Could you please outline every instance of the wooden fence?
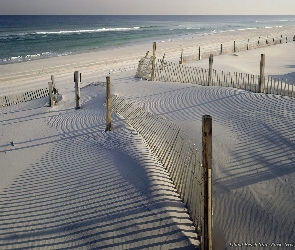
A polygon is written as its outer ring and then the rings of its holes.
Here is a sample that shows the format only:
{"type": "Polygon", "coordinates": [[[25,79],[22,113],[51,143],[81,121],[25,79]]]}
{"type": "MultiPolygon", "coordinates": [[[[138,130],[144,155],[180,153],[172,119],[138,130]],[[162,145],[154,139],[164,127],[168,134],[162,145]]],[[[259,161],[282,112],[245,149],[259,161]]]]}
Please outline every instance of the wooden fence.
{"type": "MultiPolygon", "coordinates": [[[[158,158],[168,172],[182,200],[186,204],[191,218],[202,237],[201,243],[202,249],[212,249],[206,246],[212,244],[212,210],[209,215],[204,208],[204,201],[212,200],[211,192],[208,199],[208,185],[212,185],[211,170],[207,170],[202,163],[202,158],[195,146],[188,136],[175,124],[161,117],[148,112],[143,109],[125,101],[122,97],[112,96],[112,110],[116,112],[123,117],[145,140],[153,152],[158,158]],[[209,181],[205,178],[208,177],[209,181]]],[[[208,207],[212,208],[212,204],[208,207]]],[[[212,131],[212,128],[208,130],[212,131]]]]}
{"type": "MultiPolygon", "coordinates": [[[[254,92],[259,92],[259,86],[260,76],[250,74],[233,72],[235,73],[223,71],[212,70],[211,80],[209,82],[209,68],[207,69],[179,64],[171,62],[161,59],[157,59],[155,65],[154,81],[173,82],[191,83],[206,86],[219,86],[236,88],[254,92]]],[[[268,76],[264,78],[264,88],[262,92],[268,94],[282,95],[283,96],[295,97],[295,83],[268,76]]],[[[142,58],[136,76],[147,80],[151,80],[151,62],[153,57],[142,58]]]]}
{"type": "Polygon", "coordinates": [[[44,88],[36,90],[26,92],[24,93],[20,93],[4,96],[0,96],[0,107],[9,106],[23,102],[31,101],[32,100],[41,98],[46,97],[49,95],[49,91],[48,88],[44,88]]]}
{"type": "Polygon", "coordinates": [[[255,38],[251,37],[250,39],[246,40],[229,41],[221,44],[216,44],[212,46],[208,47],[208,46],[203,47],[199,46],[197,50],[195,47],[195,51],[191,48],[186,50],[182,50],[180,56],[181,54],[181,62],[186,63],[202,59],[207,58],[212,54],[215,56],[223,55],[224,54],[235,53],[241,51],[250,50],[270,46],[284,43],[288,42],[287,37],[282,35],[278,35],[275,37],[255,38]]]}

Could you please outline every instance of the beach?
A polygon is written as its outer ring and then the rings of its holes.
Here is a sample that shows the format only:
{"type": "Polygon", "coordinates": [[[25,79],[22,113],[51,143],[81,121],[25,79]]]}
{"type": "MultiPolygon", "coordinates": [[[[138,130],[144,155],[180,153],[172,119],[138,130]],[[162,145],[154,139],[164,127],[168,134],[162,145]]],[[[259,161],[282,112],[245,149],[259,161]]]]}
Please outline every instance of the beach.
{"type": "MultiPolygon", "coordinates": [[[[214,228],[213,240],[216,249],[245,249],[250,246],[254,249],[277,249],[276,243],[286,250],[295,245],[294,193],[295,135],[293,130],[295,115],[295,100],[289,97],[248,92],[240,89],[167,82],[154,82],[134,77],[139,61],[147,52],[152,53],[152,44],[139,44],[106,50],[61,56],[10,64],[0,65],[1,83],[1,96],[19,93],[46,87],[52,74],[62,99],[51,109],[46,98],[1,108],[0,171],[0,212],[4,222],[1,226],[0,246],[4,249],[87,248],[123,249],[140,248],[192,248],[199,243],[199,236],[188,216],[186,207],[179,197],[168,174],[141,136],[116,113],[112,114],[113,131],[105,132],[105,88],[106,76],[110,76],[112,93],[135,105],[175,123],[188,135],[199,150],[201,149],[202,115],[211,115],[213,120],[213,180],[214,228]],[[78,71],[82,74],[81,89],[81,110],[75,110],[73,71],[78,71]]],[[[295,26],[282,27],[238,30],[168,41],[157,41],[156,57],[178,62],[182,50],[187,54],[197,54],[199,47],[208,52],[218,50],[221,44],[245,44],[248,40],[279,38],[281,33],[284,38],[282,43],[255,49],[233,52],[214,57],[213,69],[259,75],[259,65],[261,53],[266,55],[265,74],[295,82],[294,58],[295,44],[292,39],[295,34],[295,26]]],[[[187,65],[208,69],[208,58],[187,62],[187,65]]]]}

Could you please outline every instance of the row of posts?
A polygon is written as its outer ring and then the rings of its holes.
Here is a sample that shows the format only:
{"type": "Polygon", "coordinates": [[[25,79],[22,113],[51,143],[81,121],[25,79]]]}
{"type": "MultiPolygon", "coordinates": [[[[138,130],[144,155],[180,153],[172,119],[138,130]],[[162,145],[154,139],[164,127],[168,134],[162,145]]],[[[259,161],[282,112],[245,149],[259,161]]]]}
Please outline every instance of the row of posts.
{"type": "MultiPolygon", "coordinates": [[[[181,56],[180,59],[179,64],[184,64],[184,54],[183,56],[184,52],[182,48],[181,52],[181,56]]],[[[199,45],[198,52],[198,60],[201,60],[201,48],[199,45]]],[[[221,44],[220,47],[220,53],[222,56],[223,52],[223,44],[221,44]]],[[[236,41],[234,41],[234,45],[233,48],[234,54],[236,51],[236,41]]],[[[247,50],[249,50],[249,44],[247,44],[247,50]]],[[[282,34],[281,36],[280,43],[282,43],[282,34]]],[[[266,44],[270,43],[269,42],[266,38],[266,44]]],[[[260,41],[258,40],[257,44],[260,44],[260,41]]],[[[288,40],[287,41],[287,36],[286,39],[286,44],[288,40]]],[[[273,37],[273,41],[274,43],[274,39],[273,37]]],[[[249,38],[248,41],[249,43],[249,38]]]]}
{"type": "MultiPolygon", "coordinates": [[[[110,84],[110,78],[108,75],[106,78],[106,91],[107,95],[106,100],[107,113],[106,118],[106,131],[110,131],[111,129],[111,103],[110,84]]],[[[80,74],[78,70],[74,72],[75,92],[75,100],[76,105],[75,109],[80,109],[81,107],[80,98],[81,100],[80,90],[81,76],[81,72],[80,74]]],[[[54,100],[53,95],[53,93],[56,93],[56,89],[54,80],[54,76],[52,74],[51,79],[51,80],[52,81],[48,82],[49,94],[49,106],[53,108],[54,104],[57,100],[54,100]]]]}

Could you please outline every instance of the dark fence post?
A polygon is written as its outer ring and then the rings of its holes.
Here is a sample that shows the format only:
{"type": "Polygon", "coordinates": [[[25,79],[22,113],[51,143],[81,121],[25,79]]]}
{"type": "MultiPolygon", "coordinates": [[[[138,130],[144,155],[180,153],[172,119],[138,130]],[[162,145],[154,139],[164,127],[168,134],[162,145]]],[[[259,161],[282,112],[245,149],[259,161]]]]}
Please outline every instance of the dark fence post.
{"type": "Polygon", "coordinates": [[[80,76],[79,71],[75,71],[74,74],[75,90],[75,95],[76,105],[76,109],[80,109],[80,76]]]}
{"type": "Polygon", "coordinates": [[[152,65],[151,80],[152,81],[154,81],[155,72],[155,68],[156,54],[156,42],[154,42],[153,45],[153,54],[152,65]]]}
{"type": "Polygon", "coordinates": [[[111,131],[111,95],[110,91],[111,93],[110,84],[110,78],[108,75],[106,78],[106,131],[111,131]]]}
{"type": "Polygon", "coordinates": [[[209,65],[208,80],[208,86],[212,86],[212,76],[213,74],[212,75],[213,68],[212,70],[213,60],[213,54],[210,54],[209,59],[209,65]]]}
{"type": "Polygon", "coordinates": [[[181,55],[179,63],[180,64],[182,65],[184,63],[183,54],[183,48],[181,51],[181,55]]]}
{"type": "Polygon", "coordinates": [[[204,115],[202,118],[202,164],[205,172],[204,177],[204,228],[202,233],[203,239],[203,245],[205,250],[212,250],[212,245],[213,231],[212,233],[213,225],[213,209],[212,186],[212,117],[208,115],[204,115]]]}
{"type": "Polygon", "coordinates": [[[201,60],[201,49],[199,45],[199,52],[198,59],[201,60]]]}
{"type": "Polygon", "coordinates": [[[50,80],[50,82],[48,82],[49,96],[49,106],[52,107],[53,107],[53,93],[52,95],[53,88],[53,84],[50,80]]]}

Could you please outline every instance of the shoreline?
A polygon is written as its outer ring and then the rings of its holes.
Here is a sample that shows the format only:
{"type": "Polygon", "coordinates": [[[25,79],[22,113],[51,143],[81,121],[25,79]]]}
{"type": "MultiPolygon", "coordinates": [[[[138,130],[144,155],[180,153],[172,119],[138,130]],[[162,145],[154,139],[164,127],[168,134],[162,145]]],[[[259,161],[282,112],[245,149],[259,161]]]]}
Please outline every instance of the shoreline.
{"type": "MultiPolygon", "coordinates": [[[[192,39],[201,40],[198,38],[203,38],[209,36],[227,36],[232,33],[255,31],[259,31],[260,35],[258,36],[262,36],[269,33],[269,31],[273,31],[277,29],[286,29],[295,28],[295,25],[289,25],[285,26],[281,25],[277,25],[273,26],[262,26],[243,28],[239,28],[231,30],[218,30],[220,31],[212,30],[211,32],[197,33],[190,33],[179,35],[150,38],[148,42],[140,39],[122,43],[121,45],[117,45],[113,44],[95,48],[88,48],[75,51],[53,52],[40,52],[40,53],[23,56],[15,56],[8,58],[0,58],[0,66],[3,65],[32,61],[44,59],[55,58],[72,55],[84,54],[91,53],[95,53],[105,51],[114,50],[128,47],[139,46],[145,45],[153,42],[162,43],[179,42],[188,40],[192,39]]],[[[201,41],[199,45],[204,45],[201,41]]],[[[282,30],[283,32],[287,30],[282,30]]],[[[206,41],[209,39],[205,39],[206,41]]]]}
{"type": "MultiPolygon", "coordinates": [[[[59,88],[63,91],[68,90],[70,85],[73,81],[73,71],[80,71],[83,76],[83,86],[94,82],[105,81],[105,76],[123,71],[136,70],[139,61],[149,50],[151,56],[152,50],[152,44],[133,45],[101,51],[68,55],[66,56],[46,58],[38,60],[0,65],[0,74],[2,78],[0,83],[1,91],[1,95],[5,95],[29,91],[32,87],[36,89],[46,87],[51,75],[54,75],[59,88]]],[[[184,49],[184,54],[195,53],[196,55],[199,46],[208,51],[219,49],[220,43],[224,43],[232,41],[247,41],[247,39],[274,35],[283,34],[287,32],[288,38],[295,34],[295,26],[289,26],[287,30],[286,27],[271,29],[261,29],[237,31],[233,32],[229,31],[223,33],[204,36],[197,36],[187,39],[174,40],[167,42],[158,42],[157,47],[156,56],[161,59],[165,53],[165,59],[169,61],[179,61],[181,50],[184,49]]],[[[284,47],[291,48],[292,41],[285,44],[273,45],[263,48],[240,52],[237,52],[245,56],[235,58],[251,61],[250,57],[254,54],[259,54],[263,50],[270,50],[276,56],[284,51],[284,47]]],[[[232,62],[232,53],[216,57],[213,67],[217,65],[216,61],[220,60],[220,68],[223,70],[232,70],[232,66],[228,65],[228,61],[232,62]]],[[[208,63],[206,59],[187,64],[207,68],[208,63]]],[[[291,64],[291,53],[284,53],[286,59],[288,56],[291,64]]],[[[247,69],[247,73],[255,73],[257,67],[252,71],[247,69]]],[[[256,59],[253,62],[259,66],[259,58],[256,59]]],[[[291,73],[292,67],[288,71],[283,74],[291,73]]],[[[272,71],[267,71],[266,74],[272,75],[272,71]]],[[[241,68],[245,63],[241,63],[241,68]]]]}

